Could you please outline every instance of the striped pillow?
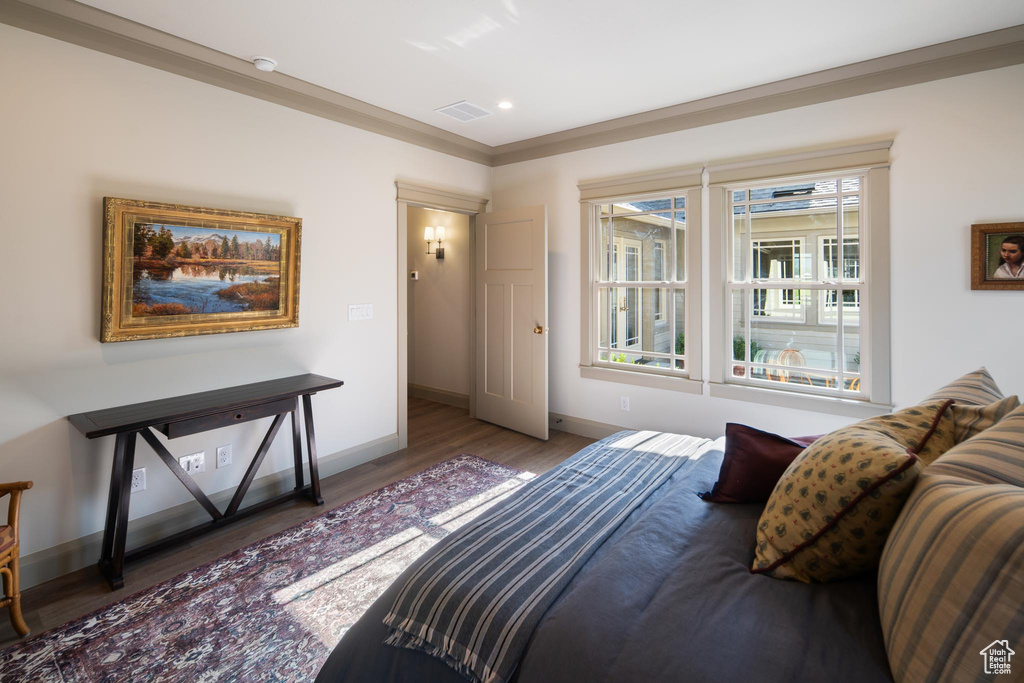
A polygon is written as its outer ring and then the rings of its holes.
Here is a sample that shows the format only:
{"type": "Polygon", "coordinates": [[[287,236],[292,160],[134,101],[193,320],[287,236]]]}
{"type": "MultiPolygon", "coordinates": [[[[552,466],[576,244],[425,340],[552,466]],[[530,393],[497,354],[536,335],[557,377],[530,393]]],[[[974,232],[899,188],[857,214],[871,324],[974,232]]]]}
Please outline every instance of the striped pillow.
{"type": "Polygon", "coordinates": [[[967,374],[941,388],[925,399],[925,402],[931,401],[951,399],[962,405],[987,405],[999,401],[1004,398],[994,380],[985,367],[983,367],[975,371],[967,374]]]}
{"type": "Polygon", "coordinates": [[[992,427],[951,449],[931,465],[928,471],[985,484],[1010,484],[1024,488],[1024,407],[1018,407],[992,427]]]}
{"type": "Polygon", "coordinates": [[[896,682],[951,682],[965,680],[984,680],[982,650],[997,640],[1009,640],[1009,647],[1019,653],[1024,645],[1020,608],[1024,603],[1024,408],[1019,408],[987,431],[953,448],[921,474],[888,539],[879,565],[878,592],[881,623],[892,674],[896,682]]]}
{"type": "Polygon", "coordinates": [[[954,439],[957,444],[967,440],[992,427],[1015,409],[1021,405],[1017,396],[1011,396],[996,402],[986,405],[961,405],[956,403],[951,407],[954,424],[954,439]]]}

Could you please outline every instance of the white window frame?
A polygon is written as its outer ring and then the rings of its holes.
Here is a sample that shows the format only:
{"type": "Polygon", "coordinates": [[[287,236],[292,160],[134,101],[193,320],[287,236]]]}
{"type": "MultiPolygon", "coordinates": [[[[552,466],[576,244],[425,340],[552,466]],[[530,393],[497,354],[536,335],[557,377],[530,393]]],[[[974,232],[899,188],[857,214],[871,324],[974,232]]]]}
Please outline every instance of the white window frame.
{"type": "Polygon", "coordinates": [[[678,174],[654,176],[647,178],[580,184],[581,198],[581,342],[580,371],[582,377],[699,394],[703,392],[702,372],[701,287],[701,206],[700,169],[689,169],[678,174]],[[685,281],[675,281],[676,230],[664,250],[663,281],[600,282],[600,206],[607,204],[685,197],[686,227],[684,235],[685,281]],[[656,325],[670,324],[671,354],[637,352],[646,355],[674,357],[676,335],[674,308],[677,291],[684,291],[684,333],[686,341],[683,370],[600,361],[598,341],[600,336],[599,289],[610,285],[640,288],[642,297],[645,287],[667,290],[665,305],[667,320],[656,325]]]}
{"type": "MultiPolygon", "coordinates": [[[[890,341],[889,304],[889,170],[888,151],[891,141],[855,147],[709,166],[709,210],[711,306],[709,391],[712,396],[765,403],[786,407],[858,417],[877,415],[891,410],[889,345],[890,341]],[[864,285],[844,282],[842,288],[860,290],[861,391],[859,396],[805,385],[766,382],[757,385],[732,376],[731,290],[738,285],[731,276],[733,256],[730,246],[732,227],[730,192],[741,187],[790,184],[825,176],[839,176],[861,174],[860,251],[864,285]]],[[[789,280],[770,285],[792,284],[794,289],[823,290],[835,285],[789,280]]],[[[745,283],[747,288],[763,283],[745,283]]]]}
{"type": "MultiPolygon", "coordinates": [[[[706,383],[711,397],[763,403],[781,407],[860,418],[890,412],[889,231],[889,151],[893,141],[888,140],[831,149],[822,149],[730,161],[725,163],[580,183],[581,229],[581,268],[580,373],[582,377],[701,394],[706,383]],[[870,295],[862,295],[862,308],[871,314],[861,318],[862,364],[870,387],[857,399],[727,383],[726,370],[732,355],[726,300],[731,255],[726,248],[729,223],[724,186],[785,178],[799,178],[860,169],[867,175],[862,191],[872,199],[861,211],[860,251],[868,269],[864,276],[871,284],[870,295]],[[597,262],[598,243],[594,239],[594,225],[599,219],[598,205],[629,198],[680,196],[687,196],[686,265],[686,356],[690,379],[640,366],[625,370],[595,364],[597,302],[592,278],[597,262]],[[707,267],[701,268],[701,238],[708,238],[707,267]],[[709,326],[701,329],[701,309],[707,303],[709,326]],[[710,284],[706,303],[702,295],[702,280],[710,284]],[[705,193],[702,206],[701,185],[705,193]]],[[[814,254],[809,254],[811,268],[820,267],[814,254]]],[[[802,282],[793,288],[813,289],[802,282]]]]}
{"type": "MultiPolygon", "coordinates": [[[[737,246],[735,231],[730,228],[727,242],[730,253],[743,252],[743,273],[736,273],[734,268],[728,273],[727,290],[733,293],[740,291],[744,292],[743,317],[747,321],[741,335],[747,340],[745,357],[741,359],[730,358],[727,364],[731,368],[740,363],[739,372],[727,372],[726,383],[759,387],[783,391],[827,396],[859,398],[868,389],[859,372],[851,374],[845,367],[845,341],[844,310],[837,309],[836,332],[834,343],[836,370],[831,372],[814,368],[812,364],[784,363],[769,358],[759,359],[752,357],[753,325],[758,318],[754,305],[757,291],[767,290],[767,298],[771,300],[775,291],[780,299],[791,289],[817,290],[822,294],[836,290],[867,291],[869,284],[865,281],[852,282],[842,279],[830,279],[819,270],[815,279],[812,273],[802,273],[799,279],[794,271],[789,277],[758,274],[753,267],[758,244],[776,242],[799,243],[803,254],[804,239],[797,236],[779,240],[769,234],[754,240],[751,206],[802,201],[803,195],[789,199],[750,199],[747,194],[781,185],[833,182],[837,190],[830,193],[812,195],[816,199],[835,202],[835,235],[844,234],[843,209],[847,197],[855,195],[860,198],[860,208],[866,205],[866,174],[855,170],[793,178],[769,178],[754,182],[745,182],[725,187],[730,216],[744,216],[745,231],[742,244],[737,246]],[[803,379],[835,375],[835,385],[819,386],[792,381],[794,374],[803,379]],[[843,179],[852,177],[859,179],[855,189],[844,190],[843,179]],[[742,191],[745,198],[737,202],[734,196],[742,191]],[[733,210],[735,206],[745,207],[739,214],[733,210]]],[[[813,295],[808,294],[805,301],[790,308],[799,309],[799,316],[782,317],[766,322],[778,324],[808,325],[806,305],[811,303],[813,295]]],[[[779,215],[797,215],[805,213],[804,209],[780,210],[779,215]]],[[[729,296],[727,316],[731,323],[733,319],[733,299],[729,296]]],[[[800,352],[782,350],[781,355],[796,353],[796,358],[807,361],[800,352]]],[[[730,325],[729,339],[741,333],[730,325]]],[[[775,305],[775,309],[785,314],[786,305],[775,305]]],[[[864,227],[862,221],[858,228],[858,234],[864,227]]]]}

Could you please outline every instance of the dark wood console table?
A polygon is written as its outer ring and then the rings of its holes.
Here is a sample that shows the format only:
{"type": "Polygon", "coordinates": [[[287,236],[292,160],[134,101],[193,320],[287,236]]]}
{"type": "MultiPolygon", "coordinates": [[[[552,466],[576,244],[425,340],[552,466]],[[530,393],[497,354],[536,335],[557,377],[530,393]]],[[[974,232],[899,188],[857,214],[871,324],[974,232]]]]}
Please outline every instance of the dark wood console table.
{"type": "Polygon", "coordinates": [[[68,420],[88,438],[116,435],[106,517],[99,568],[113,589],[122,588],[125,563],[290,499],[305,495],[318,505],[324,504],[320,491],[311,398],[317,392],[342,386],[343,381],[312,374],[307,374],[67,416],[68,420]],[[136,438],[139,434],[212,517],[210,521],[126,553],[125,548],[136,438]],[[154,428],[170,439],[271,416],[274,420],[245,473],[225,511],[221,512],[182,468],[157,437],[154,428]],[[291,418],[295,481],[294,490],[239,510],[242,501],[285,418],[290,412],[291,418]],[[301,429],[298,419],[300,397],[303,408],[310,479],[310,484],[304,484],[301,429]]]}

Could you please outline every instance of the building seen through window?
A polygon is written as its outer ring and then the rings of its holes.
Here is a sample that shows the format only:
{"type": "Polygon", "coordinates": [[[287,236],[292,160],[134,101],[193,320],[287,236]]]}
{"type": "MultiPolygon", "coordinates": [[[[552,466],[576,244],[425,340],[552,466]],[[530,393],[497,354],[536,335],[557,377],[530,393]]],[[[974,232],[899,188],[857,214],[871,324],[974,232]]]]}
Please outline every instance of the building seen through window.
{"type": "Polygon", "coordinates": [[[823,179],[795,184],[729,189],[731,224],[731,273],[728,286],[731,327],[731,381],[743,383],[794,383],[810,388],[850,392],[859,392],[861,367],[860,326],[862,281],[861,249],[861,176],[823,179]]]}
{"type": "Polygon", "coordinates": [[[597,284],[598,360],[619,364],[667,369],[685,374],[685,239],[686,221],[685,198],[665,198],[600,205],[598,235],[600,273],[597,284]]]}

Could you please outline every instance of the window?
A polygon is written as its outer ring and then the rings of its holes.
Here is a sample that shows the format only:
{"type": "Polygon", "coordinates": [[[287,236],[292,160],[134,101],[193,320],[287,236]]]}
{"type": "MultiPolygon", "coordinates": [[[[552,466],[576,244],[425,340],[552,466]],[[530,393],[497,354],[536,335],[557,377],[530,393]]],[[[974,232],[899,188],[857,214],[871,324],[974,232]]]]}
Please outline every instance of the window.
{"type": "Polygon", "coordinates": [[[593,224],[592,240],[597,244],[599,276],[594,283],[594,299],[597,309],[594,319],[598,329],[592,355],[596,364],[642,371],[661,371],[683,377],[687,374],[685,344],[686,294],[685,263],[674,263],[673,254],[685,255],[686,225],[686,198],[669,196],[615,201],[593,206],[599,217],[593,224]]]}
{"type": "Polygon", "coordinates": [[[727,383],[778,388],[796,391],[859,398],[863,395],[860,315],[862,293],[871,284],[864,279],[860,248],[865,171],[794,180],[780,179],[725,187],[730,221],[728,240],[731,268],[727,278],[728,362],[727,383]],[[818,259],[805,251],[805,244],[819,245],[818,259]]]}
{"type": "Polygon", "coordinates": [[[891,140],[831,150],[810,151],[580,184],[581,216],[581,376],[728,398],[858,417],[882,414],[889,411],[888,169],[891,140]],[[701,233],[710,237],[708,272],[702,272],[701,233]],[[710,373],[705,387],[702,378],[702,350],[710,373]],[[701,328],[701,310],[707,304],[709,325],[701,328]],[[702,200],[708,200],[706,223],[701,220],[702,200]],[[710,293],[703,295],[701,281],[710,282],[710,293]]]}

